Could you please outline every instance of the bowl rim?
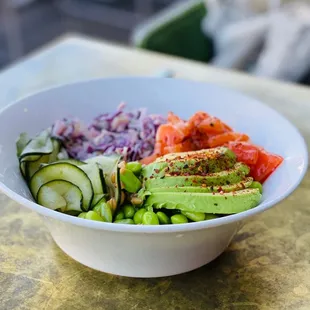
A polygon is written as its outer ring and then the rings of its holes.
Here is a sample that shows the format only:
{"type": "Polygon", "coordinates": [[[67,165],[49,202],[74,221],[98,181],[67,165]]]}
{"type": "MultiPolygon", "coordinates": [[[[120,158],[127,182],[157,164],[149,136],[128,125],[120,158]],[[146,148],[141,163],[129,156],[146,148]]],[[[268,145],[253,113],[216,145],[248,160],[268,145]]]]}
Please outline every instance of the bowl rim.
{"type": "Polygon", "coordinates": [[[42,206],[16,193],[0,181],[0,191],[16,202],[38,213],[43,216],[78,226],[98,230],[103,230],[116,232],[137,233],[179,233],[189,231],[201,230],[209,228],[221,226],[241,221],[249,217],[260,213],[274,206],[278,203],[286,198],[294,192],[303,179],[307,171],[308,165],[308,154],[307,145],[303,137],[297,128],[287,119],[276,110],[256,99],[243,93],[230,88],[211,83],[182,79],[170,79],[155,77],[142,77],[120,77],[98,78],[82,80],[49,87],[31,93],[16,100],[0,109],[0,115],[12,107],[27,99],[40,94],[53,91],[57,89],[78,85],[96,82],[136,80],[152,80],[165,79],[168,83],[183,82],[203,85],[208,84],[215,88],[230,94],[250,101],[263,108],[273,112],[279,118],[287,124],[295,133],[300,139],[302,151],[301,155],[304,160],[303,168],[296,182],[289,187],[286,192],[275,199],[267,203],[260,204],[256,207],[243,212],[205,221],[182,224],[166,225],[117,225],[113,223],[101,222],[83,219],[55,211],[42,206]]]}

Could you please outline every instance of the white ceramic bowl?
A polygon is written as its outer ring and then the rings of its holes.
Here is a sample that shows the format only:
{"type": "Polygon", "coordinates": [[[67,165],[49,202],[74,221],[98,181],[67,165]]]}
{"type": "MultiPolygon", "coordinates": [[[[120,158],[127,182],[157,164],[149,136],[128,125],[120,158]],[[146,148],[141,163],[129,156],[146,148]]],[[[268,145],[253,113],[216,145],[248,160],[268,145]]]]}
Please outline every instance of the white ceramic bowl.
{"type": "Polygon", "coordinates": [[[122,78],[89,81],[51,89],[26,98],[7,107],[0,112],[0,189],[8,196],[22,205],[35,211],[41,215],[52,236],[61,249],[74,259],[89,267],[113,274],[134,277],[156,277],[172,275],[190,271],[211,261],[221,254],[229,244],[240,226],[240,222],[273,206],[291,194],[301,181],[307,169],[307,151],[305,143],[296,128],[275,111],[257,101],[234,92],[213,85],[180,80],[152,78],[122,78]],[[152,226],[120,225],[91,221],[59,213],[40,206],[34,202],[20,174],[15,153],[15,141],[19,134],[25,131],[32,135],[47,127],[54,121],[66,116],[73,115],[87,121],[102,112],[113,111],[121,101],[126,101],[129,108],[146,107],[152,112],[166,114],[170,109],[185,119],[198,110],[203,110],[224,120],[236,130],[249,134],[253,141],[271,151],[283,156],[286,160],[265,183],[262,201],[258,207],[242,213],[208,221],[178,225],[152,226]]]}

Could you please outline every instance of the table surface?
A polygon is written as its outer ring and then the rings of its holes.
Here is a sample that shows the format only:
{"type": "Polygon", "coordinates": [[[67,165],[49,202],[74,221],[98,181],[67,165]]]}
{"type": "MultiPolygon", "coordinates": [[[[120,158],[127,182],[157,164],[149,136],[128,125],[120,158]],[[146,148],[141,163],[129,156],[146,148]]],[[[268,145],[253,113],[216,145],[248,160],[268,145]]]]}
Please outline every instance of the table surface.
{"type": "MultiPolygon", "coordinates": [[[[56,246],[38,215],[17,205],[4,196],[0,195],[1,204],[0,215],[0,309],[166,309],[310,309],[310,177],[308,173],[301,185],[289,198],[272,209],[251,219],[236,236],[224,254],[210,264],[192,272],[177,276],[158,279],[131,279],[101,273],[87,268],[68,257],[56,246]]],[[[310,139],[310,88],[255,78],[241,73],[223,71],[202,64],[162,55],[136,50],[86,38],[70,35],[59,39],[48,46],[8,68],[0,74],[0,107],[28,94],[50,86],[84,79],[115,76],[142,75],[151,75],[162,69],[169,68],[175,71],[177,77],[210,82],[239,90],[261,100],[280,112],[299,128],[309,145],[310,139]]]]}

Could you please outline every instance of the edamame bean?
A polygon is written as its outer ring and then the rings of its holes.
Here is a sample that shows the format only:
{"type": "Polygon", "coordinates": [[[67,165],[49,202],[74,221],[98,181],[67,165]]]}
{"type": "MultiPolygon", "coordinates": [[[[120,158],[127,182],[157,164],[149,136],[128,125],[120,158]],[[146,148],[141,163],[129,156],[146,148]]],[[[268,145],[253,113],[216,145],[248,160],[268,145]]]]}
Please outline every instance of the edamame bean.
{"type": "Polygon", "coordinates": [[[118,220],[114,221],[114,223],[119,224],[133,224],[131,225],[135,224],[133,220],[131,219],[120,219],[122,220],[118,220]]]}
{"type": "Polygon", "coordinates": [[[124,185],[124,189],[130,193],[136,193],[142,187],[142,183],[141,182],[135,175],[131,170],[125,168],[121,168],[120,171],[120,179],[123,185],[124,185]]]}
{"type": "Polygon", "coordinates": [[[119,210],[115,216],[115,220],[114,218],[115,222],[117,220],[121,220],[125,218],[125,216],[123,210],[120,210],[120,212],[119,210]]]}
{"type": "Polygon", "coordinates": [[[99,202],[106,202],[106,200],[104,194],[97,194],[98,195],[94,195],[92,202],[92,205],[96,206],[99,202]]]}
{"type": "Polygon", "coordinates": [[[135,214],[133,218],[135,224],[142,224],[142,218],[144,214],[146,211],[146,209],[142,208],[138,210],[135,214]]]}
{"type": "Polygon", "coordinates": [[[102,217],[105,222],[112,222],[112,218],[113,218],[111,209],[107,203],[103,200],[99,202],[98,202],[96,206],[93,209],[93,211],[97,213],[98,215],[102,217]]]}
{"type": "Polygon", "coordinates": [[[100,210],[101,212],[100,208],[101,210],[100,204],[98,204],[94,206],[96,207],[92,208],[94,209],[92,210],[100,215],[100,210]]]}
{"type": "Polygon", "coordinates": [[[139,162],[130,162],[126,163],[126,169],[128,169],[132,171],[135,175],[139,175],[142,169],[142,164],[139,162]]]}
{"type": "Polygon", "coordinates": [[[111,224],[113,217],[111,209],[107,203],[102,203],[101,205],[100,214],[103,219],[106,222],[110,222],[111,224]]]}
{"type": "Polygon", "coordinates": [[[152,211],[146,211],[143,215],[142,220],[142,224],[145,225],[159,225],[159,220],[156,214],[152,211]]]}
{"type": "Polygon", "coordinates": [[[259,190],[262,195],[263,191],[263,187],[261,183],[256,181],[253,181],[251,185],[250,184],[250,188],[255,188],[259,189],[259,190]]]}
{"type": "Polygon", "coordinates": [[[188,221],[187,217],[182,214],[176,214],[172,216],[171,215],[171,220],[172,224],[181,224],[188,223],[188,221]]]}
{"type": "Polygon", "coordinates": [[[88,211],[86,214],[85,219],[87,219],[97,221],[103,221],[102,217],[97,213],[93,211],[88,211]]]}
{"type": "Polygon", "coordinates": [[[200,212],[190,212],[182,211],[183,216],[184,215],[189,219],[195,222],[204,221],[205,219],[205,214],[200,212]]]}
{"type": "Polygon", "coordinates": [[[164,212],[160,211],[159,210],[156,214],[159,220],[159,223],[162,224],[169,224],[171,223],[170,219],[164,212]]]}
{"type": "Polygon", "coordinates": [[[125,218],[130,219],[128,218],[133,218],[133,217],[135,213],[135,208],[131,205],[125,205],[123,209],[125,218]]]}
{"type": "Polygon", "coordinates": [[[218,216],[214,214],[205,214],[205,220],[209,220],[217,218],[218,216]]]}
{"type": "Polygon", "coordinates": [[[86,212],[83,212],[79,214],[78,217],[80,218],[84,218],[85,220],[86,212]]]}

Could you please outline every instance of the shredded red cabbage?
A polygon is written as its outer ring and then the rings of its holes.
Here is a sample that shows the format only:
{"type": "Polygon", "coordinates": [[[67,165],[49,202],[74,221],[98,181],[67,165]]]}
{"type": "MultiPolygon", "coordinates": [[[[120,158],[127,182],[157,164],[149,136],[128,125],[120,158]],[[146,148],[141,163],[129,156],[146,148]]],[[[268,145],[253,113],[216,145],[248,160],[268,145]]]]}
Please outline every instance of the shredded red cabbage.
{"type": "Polygon", "coordinates": [[[65,118],[54,123],[52,129],[52,135],[62,140],[65,148],[70,156],[77,159],[82,160],[95,156],[104,154],[106,155],[117,154],[121,155],[127,161],[134,161],[139,160],[152,154],[154,149],[156,133],[159,126],[167,121],[163,116],[154,114],[148,115],[146,109],[142,108],[130,111],[125,111],[125,104],[121,103],[115,112],[102,114],[95,118],[88,126],[78,119],[73,118],[71,119],[65,118]]]}

